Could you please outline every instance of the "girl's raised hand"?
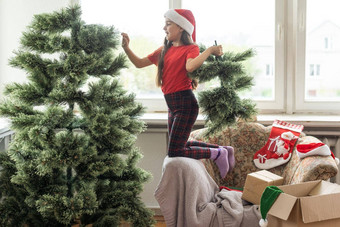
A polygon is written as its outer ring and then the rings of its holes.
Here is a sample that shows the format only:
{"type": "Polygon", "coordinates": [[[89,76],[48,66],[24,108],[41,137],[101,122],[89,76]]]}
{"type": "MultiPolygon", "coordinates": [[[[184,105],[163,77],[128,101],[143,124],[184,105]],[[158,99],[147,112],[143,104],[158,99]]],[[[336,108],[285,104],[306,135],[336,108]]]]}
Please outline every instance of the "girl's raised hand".
{"type": "Polygon", "coordinates": [[[222,56],[223,54],[223,50],[221,45],[215,45],[217,46],[213,46],[209,47],[210,50],[212,55],[218,56],[222,56]]]}
{"type": "Polygon", "coordinates": [[[122,46],[124,49],[129,47],[129,43],[130,41],[129,37],[127,33],[121,33],[122,37],[122,46]]]}

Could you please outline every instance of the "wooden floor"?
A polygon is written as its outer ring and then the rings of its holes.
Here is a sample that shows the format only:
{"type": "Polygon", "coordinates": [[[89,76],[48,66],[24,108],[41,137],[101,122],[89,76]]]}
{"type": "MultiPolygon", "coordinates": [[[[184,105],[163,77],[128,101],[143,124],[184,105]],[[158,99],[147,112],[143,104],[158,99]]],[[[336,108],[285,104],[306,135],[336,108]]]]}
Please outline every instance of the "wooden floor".
{"type": "MultiPolygon", "coordinates": [[[[166,226],[163,216],[159,215],[155,215],[154,218],[156,221],[155,227],[166,227],[166,226]]],[[[129,227],[131,226],[127,223],[123,223],[118,227],[129,227]]]]}
{"type": "MultiPolygon", "coordinates": [[[[156,225],[155,223],[154,227],[166,227],[165,220],[164,222],[164,217],[161,215],[155,215],[154,218],[156,221],[156,225]]],[[[128,223],[124,221],[122,221],[122,223],[118,226],[121,227],[130,227],[132,226],[128,223]]],[[[80,224],[79,223],[77,224],[72,225],[72,227],[80,227],[80,224]]],[[[90,224],[88,225],[84,226],[86,227],[91,227],[94,225],[90,224]]]]}
{"type": "Polygon", "coordinates": [[[157,222],[155,226],[156,227],[166,227],[166,226],[163,216],[156,216],[154,217],[157,222]]]}

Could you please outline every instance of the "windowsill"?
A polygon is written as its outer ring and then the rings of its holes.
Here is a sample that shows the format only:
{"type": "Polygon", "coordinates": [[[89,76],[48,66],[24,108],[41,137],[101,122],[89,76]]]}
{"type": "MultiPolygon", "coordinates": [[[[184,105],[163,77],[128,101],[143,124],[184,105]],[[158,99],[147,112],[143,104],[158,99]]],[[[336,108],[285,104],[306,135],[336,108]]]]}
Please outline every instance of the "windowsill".
{"type": "MultiPolygon", "coordinates": [[[[271,125],[275,119],[286,121],[293,124],[302,124],[305,128],[307,127],[312,129],[315,128],[325,128],[329,129],[333,131],[340,131],[340,116],[336,115],[321,115],[303,114],[299,115],[279,114],[261,114],[257,116],[257,122],[266,125],[271,125]]],[[[145,121],[149,128],[161,128],[163,129],[167,127],[167,113],[146,113],[141,116],[141,120],[145,121]]],[[[0,134],[10,131],[10,121],[4,118],[0,118],[0,134]]],[[[199,115],[196,121],[195,126],[196,128],[200,128],[204,127],[205,121],[204,117],[201,115],[199,115]]]]}
{"type": "Polygon", "coordinates": [[[282,120],[285,121],[296,124],[301,124],[305,126],[312,127],[316,127],[320,126],[325,127],[340,128],[340,116],[338,115],[323,115],[303,114],[264,114],[258,116],[258,121],[263,124],[267,125],[268,124],[272,124],[272,122],[276,119],[282,120]]]}
{"type": "MultiPolygon", "coordinates": [[[[289,122],[295,124],[301,124],[307,127],[318,127],[339,128],[340,131],[340,115],[324,115],[302,114],[261,114],[257,116],[257,122],[266,125],[271,125],[275,119],[289,122]]],[[[167,113],[146,113],[140,118],[143,120],[150,126],[159,126],[167,124],[167,113]]],[[[205,121],[203,116],[199,115],[196,121],[195,126],[204,126],[205,121]]]]}

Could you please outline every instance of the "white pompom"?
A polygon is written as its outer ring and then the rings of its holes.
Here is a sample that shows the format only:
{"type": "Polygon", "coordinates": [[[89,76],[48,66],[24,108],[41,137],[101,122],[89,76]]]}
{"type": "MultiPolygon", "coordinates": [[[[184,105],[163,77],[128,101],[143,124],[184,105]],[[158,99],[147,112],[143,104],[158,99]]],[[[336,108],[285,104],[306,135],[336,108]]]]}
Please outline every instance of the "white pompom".
{"type": "Polygon", "coordinates": [[[339,158],[335,158],[336,165],[339,165],[339,158]]]}
{"type": "Polygon", "coordinates": [[[260,227],[267,227],[268,223],[267,219],[261,219],[259,222],[260,227]]]}

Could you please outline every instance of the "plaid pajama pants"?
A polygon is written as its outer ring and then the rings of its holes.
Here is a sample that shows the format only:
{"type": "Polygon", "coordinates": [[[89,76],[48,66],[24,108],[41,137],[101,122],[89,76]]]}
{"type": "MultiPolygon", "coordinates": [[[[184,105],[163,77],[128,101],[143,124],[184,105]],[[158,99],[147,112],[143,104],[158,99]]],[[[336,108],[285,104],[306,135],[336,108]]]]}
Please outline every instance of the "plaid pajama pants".
{"type": "Polygon", "coordinates": [[[188,157],[196,159],[207,159],[211,157],[211,153],[209,148],[218,148],[218,145],[209,144],[197,141],[188,141],[189,136],[198,114],[198,106],[197,101],[192,91],[193,90],[186,90],[177,92],[173,93],[164,95],[168,108],[168,131],[169,135],[168,148],[168,157],[188,157]]]}

